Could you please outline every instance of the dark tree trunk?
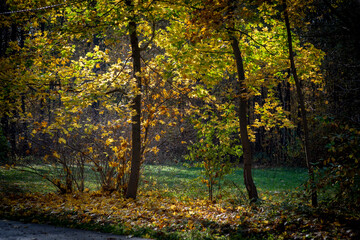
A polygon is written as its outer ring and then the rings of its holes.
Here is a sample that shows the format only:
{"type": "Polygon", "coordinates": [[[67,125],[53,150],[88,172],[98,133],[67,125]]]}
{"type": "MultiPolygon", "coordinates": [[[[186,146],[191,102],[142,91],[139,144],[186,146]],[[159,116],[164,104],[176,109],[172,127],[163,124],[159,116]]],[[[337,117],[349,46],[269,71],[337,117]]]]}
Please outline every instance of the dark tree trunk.
{"type": "Polygon", "coordinates": [[[245,78],[245,75],[243,66],[243,62],[240,49],[239,50],[239,45],[238,40],[233,35],[231,38],[232,47],[237,66],[239,90],[238,94],[240,99],[238,110],[238,114],[240,126],[241,143],[243,148],[244,170],[244,183],[246,187],[250,201],[255,203],[258,199],[258,195],[257,190],[252,177],[252,157],[251,144],[248,136],[247,125],[248,126],[246,112],[247,114],[247,103],[248,101],[247,96],[247,92],[246,87],[244,82],[245,78]]]}
{"type": "MultiPolygon", "coordinates": [[[[133,103],[133,109],[135,113],[132,117],[132,145],[131,172],[126,194],[126,198],[131,198],[135,199],[137,195],[138,184],[140,172],[141,158],[141,124],[140,120],[141,112],[141,95],[139,94],[134,97],[133,103]]],[[[139,91],[141,91],[141,77],[137,74],[141,73],[141,58],[139,45],[137,33],[137,25],[135,21],[131,20],[129,23],[129,31],[133,62],[133,73],[136,80],[139,91]]],[[[129,8],[133,8],[131,0],[127,0],[126,3],[129,8]]]]}
{"type": "Polygon", "coordinates": [[[308,127],[307,116],[305,107],[304,98],[302,91],[300,79],[298,77],[294,60],[294,57],[292,45],[292,39],[290,25],[289,18],[287,10],[286,0],[283,0],[284,15],[287,32],[287,36],[289,53],[289,58],[291,66],[291,72],[294,78],[297,93],[299,102],[303,129],[304,133],[304,143],[305,157],[306,163],[308,170],[310,184],[311,198],[312,204],[315,208],[318,204],[317,199],[317,194],[315,185],[314,180],[314,175],[312,162],[312,158],[310,149],[309,136],[309,131],[308,127]]]}

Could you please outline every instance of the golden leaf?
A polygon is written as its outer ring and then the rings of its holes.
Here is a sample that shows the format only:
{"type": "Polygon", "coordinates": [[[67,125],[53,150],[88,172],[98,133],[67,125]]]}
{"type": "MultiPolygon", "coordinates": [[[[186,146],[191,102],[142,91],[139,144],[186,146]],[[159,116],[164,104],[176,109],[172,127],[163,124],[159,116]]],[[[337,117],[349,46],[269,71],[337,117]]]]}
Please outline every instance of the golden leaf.
{"type": "Polygon", "coordinates": [[[66,144],[66,140],[63,138],[59,138],[58,141],[60,144],[66,144]]]}
{"type": "Polygon", "coordinates": [[[110,145],[113,141],[114,143],[114,139],[110,138],[109,138],[106,140],[106,144],[107,146],[110,145]]]}
{"type": "Polygon", "coordinates": [[[114,162],[109,162],[109,166],[112,167],[117,167],[119,164],[120,163],[114,162]]]}
{"type": "Polygon", "coordinates": [[[54,150],[53,155],[54,157],[60,159],[60,155],[55,151],[54,150]]]}
{"type": "Polygon", "coordinates": [[[89,152],[89,153],[93,153],[93,148],[91,147],[88,148],[89,152]]]}

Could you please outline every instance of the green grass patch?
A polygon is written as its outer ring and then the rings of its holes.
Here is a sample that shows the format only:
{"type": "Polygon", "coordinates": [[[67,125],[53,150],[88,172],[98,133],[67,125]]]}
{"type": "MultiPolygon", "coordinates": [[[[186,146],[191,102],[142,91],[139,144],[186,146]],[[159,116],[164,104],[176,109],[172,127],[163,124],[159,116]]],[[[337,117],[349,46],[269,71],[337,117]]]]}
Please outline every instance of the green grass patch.
{"type": "MultiPolygon", "coordinates": [[[[201,169],[193,167],[189,168],[184,166],[174,165],[176,166],[160,165],[145,165],[143,169],[143,176],[141,180],[141,187],[147,189],[155,189],[163,191],[172,196],[180,199],[184,197],[193,198],[207,198],[208,194],[206,185],[201,182],[201,169]]],[[[296,190],[303,189],[302,184],[307,180],[307,170],[302,168],[266,168],[262,169],[254,169],[253,174],[254,180],[260,194],[264,193],[269,194],[277,194],[296,190]]],[[[243,170],[240,168],[235,168],[232,174],[226,176],[221,182],[220,186],[221,190],[216,186],[215,194],[222,197],[231,198],[246,198],[246,190],[243,181],[243,170]]]]}
{"type": "MultiPolygon", "coordinates": [[[[189,168],[181,165],[144,165],[142,171],[142,176],[140,180],[140,188],[144,190],[155,190],[164,191],[164,194],[179,198],[206,198],[208,194],[206,185],[201,182],[201,169],[194,167],[189,168]]],[[[260,194],[263,192],[272,193],[286,192],[295,190],[300,188],[307,178],[307,173],[306,169],[298,168],[266,168],[262,169],[254,169],[253,174],[254,180],[260,194]]],[[[7,170],[0,168],[0,181],[2,186],[0,190],[5,191],[39,192],[44,193],[56,191],[55,187],[45,179],[38,175],[15,169],[7,170]]],[[[241,196],[246,193],[243,181],[243,170],[240,168],[235,168],[232,174],[226,176],[220,184],[220,191],[217,185],[215,192],[218,196],[222,195],[230,198],[236,196],[241,196]]],[[[85,187],[96,191],[100,186],[97,182],[97,176],[88,165],[85,169],[85,187]]],[[[52,169],[46,165],[36,165],[35,168],[40,174],[58,174],[59,169],[52,169]]]]}
{"type": "MultiPolygon", "coordinates": [[[[13,168],[9,169],[0,168],[0,191],[7,192],[35,192],[46,193],[53,192],[57,190],[57,188],[42,176],[46,176],[47,175],[52,177],[61,178],[62,171],[59,167],[55,167],[50,165],[43,165],[39,164],[37,165],[33,165],[32,169],[28,168],[24,168],[18,167],[14,169],[13,168]],[[29,172],[31,171],[37,173],[37,174],[29,172]]],[[[85,180],[85,186],[90,189],[95,190],[99,187],[97,179],[97,174],[92,170],[90,166],[85,166],[84,172],[85,180]]]]}
{"type": "MultiPolygon", "coordinates": [[[[55,187],[53,186],[41,176],[27,172],[25,172],[15,169],[6,169],[0,168],[0,180],[1,184],[0,189],[1,191],[12,192],[43,192],[41,193],[51,192],[55,191],[55,187]]],[[[51,172],[43,167],[39,166],[38,165],[37,170],[40,174],[48,174],[51,172]]]]}

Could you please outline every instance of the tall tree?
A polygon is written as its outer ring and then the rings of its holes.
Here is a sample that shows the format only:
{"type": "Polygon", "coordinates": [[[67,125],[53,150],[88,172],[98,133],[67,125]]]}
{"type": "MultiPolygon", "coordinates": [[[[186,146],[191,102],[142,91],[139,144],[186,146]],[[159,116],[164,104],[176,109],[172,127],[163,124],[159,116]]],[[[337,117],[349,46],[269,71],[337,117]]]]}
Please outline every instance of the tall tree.
{"type": "Polygon", "coordinates": [[[308,169],[309,179],[310,183],[311,197],[312,204],[315,208],[318,204],[317,197],[317,193],[315,184],[312,155],[311,153],[310,144],[309,131],[306,111],[304,97],[300,80],[297,73],[297,69],[295,64],[293,48],[292,43],[293,42],[291,34],[291,30],[288,12],[287,7],[286,0],[282,0],[287,36],[289,55],[289,59],[290,63],[291,73],[294,79],[300,107],[301,114],[302,124],[304,135],[304,147],[306,164],[308,169]]]}
{"type": "MultiPolygon", "coordinates": [[[[201,45],[206,39],[215,38],[222,39],[222,44],[226,44],[230,43],[233,55],[231,60],[228,55],[221,54],[221,50],[224,46],[210,48],[208,51],[213,53],[215,48],[220,54],[215,57],[219,58],[227,56],[221,60],[236,67],[232,71],[236,72],[238,77],[235,89],[236,89],[235,98],[239,101],[236,101],[237,106],[240,138],[243,152],[244,166],[244,183],[246,187],[250,201],[255,203],[258,199],[258,195],[256,187],[252,177],[252,164],[253,158],[251,142],[249,138],[248,125],[247,107],[250,94],[247,91],[247,87],[245,81],[245,73],[243,61],[236,32],[238,32],[242,25],[236,15],[236,13],[240,11],[236,8],[240,7],[236,1],[216,1],[206,0],[201,2],[199,6],[193,5],[193,16],[190,17],[195,28],[198,28],[197,32],[194,31],[190,37],[192,42],[201,45]]],[[[216,69],[214,66],[215,71],[221,72],[221,69],[216,69]]],[[[219,77],[222,75],[218,73],[219,77]]],[[[218,81],[221,79],[218,79],[214,81],[218,81]]]]}
{"type": "MultiPolygon", "coordinates": [[[[142,88],[140,73],[141,75],[141,56],[138,38],[137,33],[137,24],[135,20],[135,16],[132,16],[132,19],[130,20],[128,28],[131,46],[133,63],[133,75],[136,80],[138,91],[133,101],[132,125],[132,139],[131,170],[130,177],[126,194],[126,197],[135,199],[137,195],[138,183],[140,174],[141,158],[141,86],[142,88]]],[[[126,0],[126,4],[130,12],[134,12],[134,3],[130,0],[126,0]]]]}
{"type": "Polygon", "coordinates": [[[244,167],[244,183],[246,187],[250,201],[255,203],[258,199],[257,189],[254,183],[252,176],[252,151],[247,128],[248,124],[247,113],[247,106],[248,102],[246,86],[244,82],[245,80],[245,75],[241,53],[239,46],[239,43],[235,36],[231,36],[231,43],[236,63],[237,72],[238,76],[239,91],[238,95],[240,99],[238,109],[238,115],[240,127],[240,131],[241,141],[243,149],[244,167]]]}

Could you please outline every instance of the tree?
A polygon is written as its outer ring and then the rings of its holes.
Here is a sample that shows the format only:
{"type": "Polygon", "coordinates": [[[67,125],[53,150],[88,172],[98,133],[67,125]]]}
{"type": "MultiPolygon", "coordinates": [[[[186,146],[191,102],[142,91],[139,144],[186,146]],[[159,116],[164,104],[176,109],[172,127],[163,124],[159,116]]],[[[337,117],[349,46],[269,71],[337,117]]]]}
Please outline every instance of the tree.
{"type": "MultiPolygon", "coordinates": [[[[9,68],[9,78],[14,78],[15,88],[25,88],[24,92],[35,89],[35,98],[40,98],[40,106],[27,109],[22,114],[29,123],[32,131],[33,142],[37,142],[44,149],[40,156],[46,161],[50,160],[62,165],[68,180],[72,178],[69,169],[75,162],[67,157],[74,154],[82,160],[77,163],[84,164],[83,160],[92,162],[94,166],[94,171],[98,172],[105,189],[113,191],[114,185],[119,185],[119,178],[123,178],[123,174],[115,174],[119,169],[127,170],[127,163],[122,161],[127,157],[127,133],[121,126],[132,125],[132,158],[133,162],[130,180],[130,187],[123,186],[117,190],[129,189],[127,196],[135,198],[137,190],[140,167],[143,159],[142,155],[149,151],[147,147],[149,126],[153,126],[154,113],[149,114],[147,120],[141,113],[141,104],[146,105],[141,100],[142,83],[141,70],[141,57],[137,29],[138,25],[147,30],[146,16],[142,15],[138,12],[142,5],[128,1],[121,1],[112,8],[105,2],[95,1],[74,3],[71,8],[64,4],[60,15],[53,9],[39,13],[27,27],[29,38],[24,47],[19,47],[13,44],[19,50],[13,59],[1,59],[9,68]],[[118,35],[129,36],[130,50],[125,44],[118,60],[114,53],[110,56],[110,50],[118,35]],[[127,50],[132,51],[133,65],[129,64],[127,50]],[[103,117],[99,120],[99,115],[104,116],[105,111],[107,116],[112,122],[103,117]],[[48,109],[49,119],[44,118],[46,108],[48,109]],[[106,25],[100,24],[100,18],[110,24],[106,25]],[[147,121],[147,125],[141,128],[141,123],[147,121]],[[108,38],[104,41],[104,34],[110,34],[108,38]],[[130,72],[134,78],[128,81],[130,72]],[[117,115],[120,119],[116,121],[113,117],[117,115]],[[120,14],[110,15],[112,11],[120,14]],[[17,73],[22,71],[26,73],[22,75],[17,73]],[[119,133],[125,134],[119,138],[119,133]],[[89,142],[84,142],[85,137],[89,142]],[[126,21],[124,15],[129,18],[126,21]],[[131,119],[127,121],[129,114],[131,119]]],[[[10,13],[14,14],[31,13],[31,10],[10,13]]],[[[150,44],[151,40],[142,49],[143,51],[150,44]]],[[[153,77],[147,74],[147,82],[153,77]]],[[[35,8],[35,11],[49,8],[35,8]]],[[[25,4],[30,10],[32,6],[29,2],[29,7],[25,4]]],[[[142,37],[147,35],[144,31],[142,37]]],[[[15,90],[10,94],[16,94],[15,90]]]]}
{"type": "MultiPolygon", "coordinates": [[[[193,32],[190,36],[190,40],[192,43],[201,42],[207,38],[211,38],[211,34],[209,32],[212,30],[217,32],[215,36],[222,39],[224,41],[230,41],[235,60],[236,70],[238,77],[237,90],[236,95],[239,100],[237,103],[239,127],[243,152],[244,164],[244,182],[251,202],[256,202],[258,199],[258,195],[256,187],[253,180],[251,171],[252,165],[252,152],[251,145],[248,134],[247,106],[248,98],[247,88],[244,82],[245,80],[245,73],[238,41],[234,33],[234,27],[236,19],[233,15],[236,10],[236,3],[231,1],[216,1],[216,4],[212,1],[203,1],[198,7],[195,5],[194,9],[192,23],[201,30],[196,33],[193,32]],[[223,14],[225,14],[225,18],[223,20],[223,14]],[[230,11],[226,10],[229,8],[231,9],[230,11]]],[[[221,71],[219,68],[217,71],[221,71]]]]}
{"type": "Polygon", "coordinates": [[[244,154],[244,181],[248,194],[249,198],[251,202],[256,202],[258,199],[258,195],[256,187],[253,180],[251,171],[252,169],[252,153],[250,140],[249,140],[247,128],[248,124],[246,113],[247,113],[247,101],[248,103],[246,87],[244,83],[245,77],[243,62],[241,55],[241,52],[239,48],[239,44],[235,36],[231,36],[231,44],[233,49],[234,57],[235,57],[238,76],[239,91],[240,101],[238,109],[238,114],[240,129],[241,142],[244,154]]]}
{"type": "Polygon", "coordinates": [[[292,40],[290,24],[288,12],[287,7],[286,0],[283,0],[282,2],[284,10],[284,16],[287,34],[288,45],[289,53],[289,57],[291,73],[294,79],[296,86],[297,95],[298,95],[301,114],[302,120],[302,125],[304,133],[304,143],[305,159],[308,170],[310,184],[311,194],[312,205],[315,207],[318,205],[314,174],[312,156],[310,146],[311,146],[309,137],[309,133],[307,117],[305,105],[304,96],[302,90],[301,83],[297,74],[297,70],[294,59],[294,54],[292,44],[293,40],[292,40]]]}
{"type": "MultiPolygon", "coordinates": [[[[264,88],[268,93],[266,97],[256,105],[256,112],[260,115],[251,126],[255,128],[265,126],[267,130],[275,127],[286,128],[292,128],[293,124],[289,120],[289,113],[279,104],[280,100],[276,96],[277,86],[283,81],[287,81],[291,86],[294,82],[287,76],[288,70],[286,48],[287,39],[286,30],[278,16],[278,6],[259,1],[242,3],[238,3],[234,1],[199,1],[190,6],[191,15],[187,16],[189,20],[186,27],[185,35],[188,40],[188,48],[183,47],[176,55],[178,59],[182,52],[186,52],[181,56],[185,57],[188,53],[192,57],[192,70],[183,69],[183,75],[187,77],[191,74],[208,86],[215,86],[222,77],[220,72],[237,73],[239,82],[234,99],[240,98],[238,118],[239,117],[241,137],[244,154],[244,162],[246,166],[244,181],[248,191],[250,199],[258,197],[251,176],[251,165],[252,157],[249,139],[247,114],[254,116],[253,109],[247,110],[247,105],[252,96],[260,96],[264,88]],[[224,46],[230,42],[231,52],[236,59],[231,64],[229,48],[224,46]],[[245,62],[239,49],[239,38],[244,49],[245,62]],[[212,67],[205,72],[199,67],[205,65],[212,67]],[[213,60],[221,57],[223,65],[213,60]],[[198,51],[189,52],[192,47],[198,51]],[[193,59],[195,54],[200,60],[193,59]]],[[[297,60],[303,63],[301,67],[301,73],[314,85],[321,84],[321,77],[318,73],[318,68],[322,54],[312,46],[308,44],[301,48],[298,38],[295,45],[299,52],[297,60]]]]}
{"type": "MultiPolygon", "coordinates": [[[[137,33],[137,24],[134,19],[135,17],[133,15],[129,22],[129,34],[132,52],[133,64],[133,75],[136,80],[136,84],[139,92],[136,95],[133,101],[133,109],[134,113],[132,113],[132,149],[131,166],[131,170],[128,187],[126,193],[126,197],[135,199],[137,194],[138,184],[140,172],[141,158],[141,119],[140,121],[141,113],[141,87],[142,89],[141,80],[141,58],[139,45],[137,33]]],[[[132,0],[127,0],[126,4],[130,12],[134,12],[134,6],[132,0]]]]}

